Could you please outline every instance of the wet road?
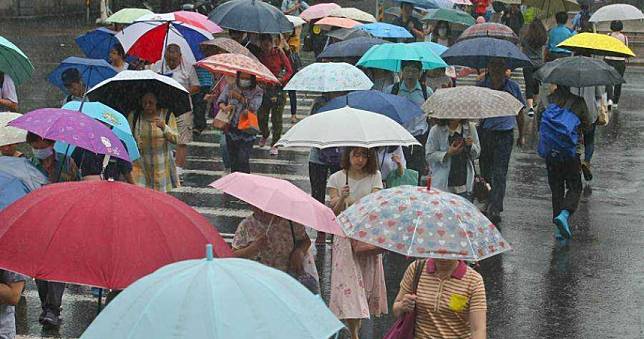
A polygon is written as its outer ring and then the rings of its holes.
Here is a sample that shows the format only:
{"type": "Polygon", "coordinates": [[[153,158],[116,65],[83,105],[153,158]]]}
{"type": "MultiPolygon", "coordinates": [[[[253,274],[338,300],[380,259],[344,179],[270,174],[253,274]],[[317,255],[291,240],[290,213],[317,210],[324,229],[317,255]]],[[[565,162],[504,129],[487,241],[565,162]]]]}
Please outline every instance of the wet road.
{"type": "MultiPolygon", "coordinates": [[[[481,262],[479,270],[485,279],[488,301],[488,332],[490,338],[644,338],[644,236],[642,200],[644,196],[644,152],[641,147],[644,139],[644,70],[631,69],[627,73],[620,110],[615,112],[609,126],[598,129],[594,165],[594,181],[585,187],[581,204],[573,219],[574,238],[568,247],[558,246],[553,239],[549,193],[543,161],[536,155],[533,138],[524,149],[515,148],[511,162],[506,206],[501,227],[503,235],[515,247],[512,252],[481,262]]],[[[63,21],[33,23],[15,22],[0,25],[0,34],[13,41],[31,57],[36,67],[34,79],[19,88],[22,112],[39,107],[58,105],[63,95],[44,79],[63,57],[80,55],[72,40],[75,36],[87,28],[74,19],[67,18],[63,21]]],[[[199,205],[223,233],[234,231],[234,224],[245,214],[236,201],[228,201],[200,188],[222,174],[217,160],[203,168],[202,163],[218,156],[217,149],[204,141],[191,146],[191,169],[186,178],[188,187],[174,194],[193,205],[199,205]]],[[[93,318],[95,311],[95,301],[86,287],[71,287],[65,296],[63,314],[65,322],[59,331],[43,330],[36,320],[39,312],[39,301],[31,282],[18,309],[18,332],[21,337],[38,337],[45,336],[78,337],[93,318]]],[[[295,151],[281,152],[277,159],[259,156],[252,165],[254,170],[288,178],[308,190],[305,162],[306,153],[295,151]]],[[[404,259],[391,255],[386,258],[387,281],[390,299],[395,296],[399,279],[405,267],[404,259]]],[[[384,329],[392,323],[391,317],[384,317],[365,324],[362,338],[380,338],[384,329]]],[[[322,248],[318,259],[327,285],[330,253],[322,248]]]]}

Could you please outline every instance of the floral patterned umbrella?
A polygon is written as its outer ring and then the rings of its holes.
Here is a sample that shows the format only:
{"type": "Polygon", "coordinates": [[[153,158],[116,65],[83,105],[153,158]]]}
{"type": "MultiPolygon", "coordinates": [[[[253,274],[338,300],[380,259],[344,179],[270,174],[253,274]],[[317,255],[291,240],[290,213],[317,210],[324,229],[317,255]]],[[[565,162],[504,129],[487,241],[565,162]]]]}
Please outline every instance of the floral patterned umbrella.
{"type": "Polygon", "coordinates": [[[315,92],[332,92],[362,90],[368,90],[373,87],[373,83],[361,70],[354,66],[347,63],[314,63],[307,66],[302,69],[293,76],[285,87],[284,90],[291,90],[315,92]]]}
{"type": "Polygon", "coordinates": [[[204,50],[212,49],[217,52],[212,54],[216,54],[222,51],[226,53],[240,54],[248,57],[254,60],[258,60],[248,49],[236,41],[232,39],[224,37],[218,37],[211,40],[205,41],[200,44],[200,47],[204,50]]]}
{"type": "Polygon", "coordinates": [[[201,67],[215,74],[222,74],[230,76],[235,76],[237,72],[240,72],[255,75],[258,82],[271,83],[279,84],[279,80],[274,76],[268,68],[259,62],[244,55],[228,53],[221,54],[215,55],[206,58],[196,63],[196,66],[201,67]]]}
{"type": "Polygon", "coordinates": [[[446,88],[438,89],[421,107],[429,117],[439,119],[481,119],[508,116],[516,116],[523,106],[523,104],[509,93],[476,86],[458,86],[451,88],[446,88]]]}
{"type": "Polygon", "coordinates": [[[512,249],[494,225],[471,203],[462,197],[435,189],[415,186],[401,186],[373,193],[365,197],[338,216],[338,220],[345,233],[351,238],[408,256],[416,257],[468,260],[478,261],[512,249]]]}

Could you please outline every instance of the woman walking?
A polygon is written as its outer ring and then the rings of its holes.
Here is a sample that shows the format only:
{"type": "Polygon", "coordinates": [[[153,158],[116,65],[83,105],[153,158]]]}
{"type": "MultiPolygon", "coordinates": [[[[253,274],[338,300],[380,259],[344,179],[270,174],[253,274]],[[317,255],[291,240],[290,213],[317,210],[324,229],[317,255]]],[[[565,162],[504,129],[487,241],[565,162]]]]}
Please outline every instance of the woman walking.
{"type": "Polygon", "coordinates": [[[527,106],[527,113],[528,117],[533,117],[535,112],[534,107],[534,103],[537,99],[540,83],[534,78],[533,74],[544,64],[543,57],[543,48],[547,42],[547,32],[543,24],[540,19],[536,19],[528,26],[528,30],[521,41],[522,50],[530,59],[533,65],[523,67],[523,72],[526,88],[525,90],[527,106]]]}
{"type": "MultiPolygon", "coordinates": [[[[613,86],[607,86],[606,90],[608,98],[608,109],[617,108],[621,97],[621,84],[613,86]]],[[[627,46],[629,45],[628,37],[623,32],[623,23],[618,20],[611,22],[610,27],[611,31],[608,35],[616,38],[621,41],[627,46]]],[[[622,57],[607,57],[603,60],[617,70],[620,75],[623,76],[625,72],[626,58],[622,57]]]]}

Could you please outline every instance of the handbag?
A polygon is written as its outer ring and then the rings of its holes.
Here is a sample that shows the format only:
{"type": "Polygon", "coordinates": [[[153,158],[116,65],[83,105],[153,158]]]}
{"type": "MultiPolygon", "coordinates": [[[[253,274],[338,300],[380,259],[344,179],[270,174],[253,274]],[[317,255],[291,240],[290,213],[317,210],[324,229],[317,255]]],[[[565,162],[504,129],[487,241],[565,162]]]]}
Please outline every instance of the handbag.
{"type": "Polygon", "coordinates": [[[232,115],[232,109],[231,111],[223,110],[219,109],[221,110],[218,110],[213,120],[213,124],[214,128],[221,130],[223,130],[227,129],[230,124],[230,122],[232,115]]]}
{"type": "Polygon", "coordinates": [[[245,110],[247,111],[241,113],[237,127],[237,129],[245,133],[254,135],[260,133],[258,122],[258,118],[256,114],[249,110],[245,110]]]}
{"type": "MultiPolygon", "coordinates": [[[[289,274],[314,294],[319,295],[320,293],[320,288],[319,281],[314,277],[310,274],[302,270],[302,273],[293,272],[289,272],[289,274]]],[[[290,227],[293,241],[294,245],[294,251],[299,245],[300,241],[297,241],[296,238],[292,221],[289,220],[290,227]]]]}
{"type": "Polygon", "coordinates": [[[597,125],[602,126],[607,126],[610,120],[608,113],[608,111],[604,109],[600,109],[597,120],[597,125]]]}
{"type": "Polygon", "coordinates": [[[486,201],[491,190],[491,186],[486,181],[483,177],[478,174],[474,161],[470,159],[472,163],[474,170],[474,179],[473,183],[472,202],[475,198],[480,202],[486,201]]]}
{"type": "MultiPolygon", "coordinates": [[[[394,324],[384,336],[383,339],[413,339],[415,335],[416,312],[415,310],[406,313],[398,318],[394,324]]],[[[412,290],[413,294],[416,294],[420,278],[425,267],[426,260],[422,260],[417,266],[416,270],[414,274],[413,288],[412,290]]]]}

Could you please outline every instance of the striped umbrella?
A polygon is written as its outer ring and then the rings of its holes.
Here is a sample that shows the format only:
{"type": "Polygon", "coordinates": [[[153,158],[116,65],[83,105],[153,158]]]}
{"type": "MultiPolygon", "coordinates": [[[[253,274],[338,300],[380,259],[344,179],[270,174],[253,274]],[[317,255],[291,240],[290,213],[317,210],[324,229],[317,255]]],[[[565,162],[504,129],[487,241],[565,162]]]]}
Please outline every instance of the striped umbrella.
{"type": "Polygon", "coordinates": [[[16,85],[21,83],[32,75],[34,68],[28,57],[15,45],[4,37],[0,36],[0,72],[8,74],[16,85]]]}
{"type": "Polygon", "coordinates": [[[240,72],[257,76],[256,77],[257,81],[267,83],[275,83],[279,84],[279,80],[275,77],[269,69],[258,61],[240,54],[225,53],[223,54],[214,55],[197,62],[196,66],[201,67],[213,73],[231,76],[235,76],[237,72],[240,72]]]}
{"type": "Polygon", "coordinates": [[[299,14],[301,18],[307,21],[311,21],[311,20],[323,18],[329,15],[329,13],[333,10],[341,8],[340,6],[334,3],[321,3],[323,4],[318,4],[311,6],[299,14]]]}
{"type": "Polygon", "coordinates": [[[484,23],[471,26],[464,30],[462,34],[458,37],[457,41],[460,41],[474,38],[485,37],[496,38],[510,41],[514,43],[518,43],[519,39],[517,35],[508,26],[498,23],[484,23]]]}

